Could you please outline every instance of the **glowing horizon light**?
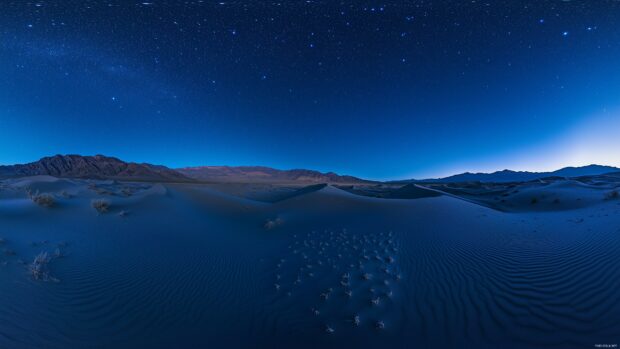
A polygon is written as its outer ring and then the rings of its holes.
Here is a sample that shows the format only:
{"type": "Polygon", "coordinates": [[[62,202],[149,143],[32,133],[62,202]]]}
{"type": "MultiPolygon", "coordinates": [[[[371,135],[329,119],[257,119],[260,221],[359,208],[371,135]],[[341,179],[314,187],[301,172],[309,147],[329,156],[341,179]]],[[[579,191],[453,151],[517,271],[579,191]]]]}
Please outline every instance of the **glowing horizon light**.
{"type": "Polygon", "coordinates": [[[505,170],[536,172],[551,172],[566,167],[581,167],[595,164],[606,166],[620,167],[620,137],[618,133],[620,129],[620,108],[613,111],[605,111],[585,118],[562,134],[553,138],[547,139],[525,148],[490,156],[472,161],[471,160],[455,163],[420,174],[416,174],[409,177],[418,179],[431,178],[440,178],[467,172],[474,173],[490,173],[505,170]]]}

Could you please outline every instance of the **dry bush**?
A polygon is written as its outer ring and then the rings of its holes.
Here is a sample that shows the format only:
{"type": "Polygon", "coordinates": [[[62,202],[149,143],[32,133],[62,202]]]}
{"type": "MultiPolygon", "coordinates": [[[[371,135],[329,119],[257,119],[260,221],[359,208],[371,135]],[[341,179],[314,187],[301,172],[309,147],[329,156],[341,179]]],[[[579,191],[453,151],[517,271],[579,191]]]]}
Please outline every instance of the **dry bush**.
{"type": "Polygon", "coordinates": [[[91,206],[100,213],[104,213],[108,212],[110,205],[109,201],[102,199],[97,199],[92,201],[91,202],[91,206]]]}
{"type": "Polygon", "coordinates": [[[42,252],[34,258],[33,262],[29,266],[29,271],[34,280],[41,281],[47,281],[58,282],[58,280],[50,275],[49,268],[49,264],[52,260],[52,259],[47,252],[42,252]]]}
{"type": "Polygon", "coordinates": [[[284,223],[282,219],[278,217],[279,218],[277,218],[273,220],[269,220],[265,223],[264,228],[268,230],[276,228],[276,227],[281,225],[284,223]]]}
{"type": "Polygon", "coordinates": [[[617,189],[607,193],[605,197],[607,200],[618,199],[620,196],[620,194],[617,189]]]}
{"type": "Polygon", "coordinates": [[[46,193],[41,193],[37,192],[33,193],[29,190],[28,189],[27,193],[29,197],[33,202],[42,207],[50,208],[50,207],[54,206],[55,202],[54,196],[50,194],[46,193]]]}

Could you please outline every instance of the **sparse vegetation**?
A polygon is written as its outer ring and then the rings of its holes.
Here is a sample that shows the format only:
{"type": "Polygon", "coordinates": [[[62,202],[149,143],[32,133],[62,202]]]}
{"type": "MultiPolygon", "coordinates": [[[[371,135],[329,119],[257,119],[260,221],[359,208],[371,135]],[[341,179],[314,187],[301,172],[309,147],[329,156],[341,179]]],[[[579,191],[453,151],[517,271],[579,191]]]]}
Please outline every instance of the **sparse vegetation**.
{"type": "Polygon", "coordinates": [[[538,198],[534,197],[532,197],[530,202],[532,203],[530,204],[537,204],[538,202],[538,198]]]}
{"type": "Polygon", "coordinates": [[[28,197],[36,204],[42,207],[44,207],[49,208],[54,206],[55,202],[54,196],[50,194],[46,193],[39,193],[37,190],[34,194],[29,190],[27,190],[28,197]]]}
{"type": "Polygon", "coordinates": [[[264,228],[268,230],[270,230],[275,228],[283,224],[283,220],[279,217],[273,220],[269,220],[265,223],[264,228]]]}
{"type": "Polygon", "coordinates": [[[91,206],[99,213],[105,213],[109,211],[110,204],[109,201],[102,199],[97,199],[92,201],[91,202],[91,206]]]}
{"type": "Polygon", "coordinates": [[[98,186],[94,183],[90,183],[92,184],[89,184],[88,189],[89,189],[95,192],[99,195],[113,195],[113,193],[109,191],[110,190],[98,186]]]}
{"type": "Polygon", "coordinates": [[[50,275],[49,268],[49,264],[52,259],[47,252],[42,252],[34,258],[33,262],[29,266],[29,271],[34,280],[41,281],[47,281],[58,282],[58,280],[50,275]]]}

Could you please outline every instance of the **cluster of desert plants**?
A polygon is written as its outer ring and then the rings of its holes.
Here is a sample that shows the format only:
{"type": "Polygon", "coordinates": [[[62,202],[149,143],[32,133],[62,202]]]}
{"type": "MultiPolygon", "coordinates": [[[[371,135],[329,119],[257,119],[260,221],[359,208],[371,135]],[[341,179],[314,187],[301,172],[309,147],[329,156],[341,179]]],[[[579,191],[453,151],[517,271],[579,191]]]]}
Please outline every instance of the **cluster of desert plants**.
{"type": "Polygon", "coordinates": [[[33,261],[29,266],[29,271],[33,279],[39,281],[47,281],[58,282],[58,280],[50,275],[49,268],[49,264],[52,260],[52,257],[49,256],[47,252],[42,252],[35,257],[33,261]]]}
{"type": "Polygon", "coordinates": [[[104,213],[108,212],[110,205],[109,201],[108,201],[104,199],[96,199],[91,201],[91,206],[99,213],[104,213]]]}
{"type": "Polygon", "coordinates": [[[265,229],[269,230],[281,225],[285,222],[280,218],[279,217],[272,220],[267,220],[267,221],[264,226],[265,229]]]}
{"type": "Polygon", "coordinates": [[[134,190],[132,188],[128,187],[125,187],[120,190],[121,194],[127,197],[129,197],[133,195],[134,194],[134,190]]]}
{"type": "Polygon", "coordinates": [[[87,188],[95,192],[99,195],[113,195],[113,193],[107,189],[99,186],[95,183],[90,183],[87,188]]]}
{"type": "Polygon", "coordinates": [[[53,206],[54,206],[55,202],[54,196],[48,193],[41,193],[37,190],[34,194],[31,190],[27,190],[27,194],[30,199],[36,204],[40,206],[49,208],[53,206]]]}
{"type": "Polygon", "coordinates": [[[616,199],[620,198],[620,194],[618,191],[618,189],[614,189],[606,194],[605,197],[608,200],[616,199]]]}

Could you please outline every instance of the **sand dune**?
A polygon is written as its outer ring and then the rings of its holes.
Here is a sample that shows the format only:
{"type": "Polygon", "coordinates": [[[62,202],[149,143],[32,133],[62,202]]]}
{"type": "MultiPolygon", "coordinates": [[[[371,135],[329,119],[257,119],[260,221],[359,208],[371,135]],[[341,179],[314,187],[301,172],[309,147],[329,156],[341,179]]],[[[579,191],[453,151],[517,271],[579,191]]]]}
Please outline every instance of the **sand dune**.
{"type": "Polygon", "coordinates": [[[591,346],[593,342],[615,342],[620,331],[620,272],[617,267],[620,199],[605,197],[616,185],[573,182],[530,183],[511,187],[442,187],[446,196],[411,195],[416,199],[389,199],[356,194],[328,185],[288,187],[286,196],[270,202],[254,200],[244,196],[273,188],[243,186],[233,190],[220,185],[131,183],[112,181],[58,179],[44,176],[1,181],[0,191],[0,348],[77,348],[192,347],[196,343],[210,343],[204,347],[286,347],[305,348],[380,347],[575,348],[591,346]],[[46,279],[35,279],[30,270],[38,254],[47,252],[46,279]],[[37,205],[26,195],[27,190],[49,194],[56,200],[51,208],[37,205]],[[102,213],[92,207],[93,200],[107,200],[110,209],[102,213]],[[510,193],[504,207],[495,202],[494,196],[510,193]],[[534,210],[530,201],[533,194],[540,198],[534,210]]]}
{"type": "Polygon", "coordinates": [[[458,184],[432,185],[428,187],[440,192],[503,211],[515,212],[530,211],[553,211],[570,210],[605,204],[607,200],[618,192],[620,185],[615,182],[604,182],[600,181],[595,184],[586,183],[575,180],[563,180],[539,181],[511,184],[470,184],[464,185],[458,184]]]}

